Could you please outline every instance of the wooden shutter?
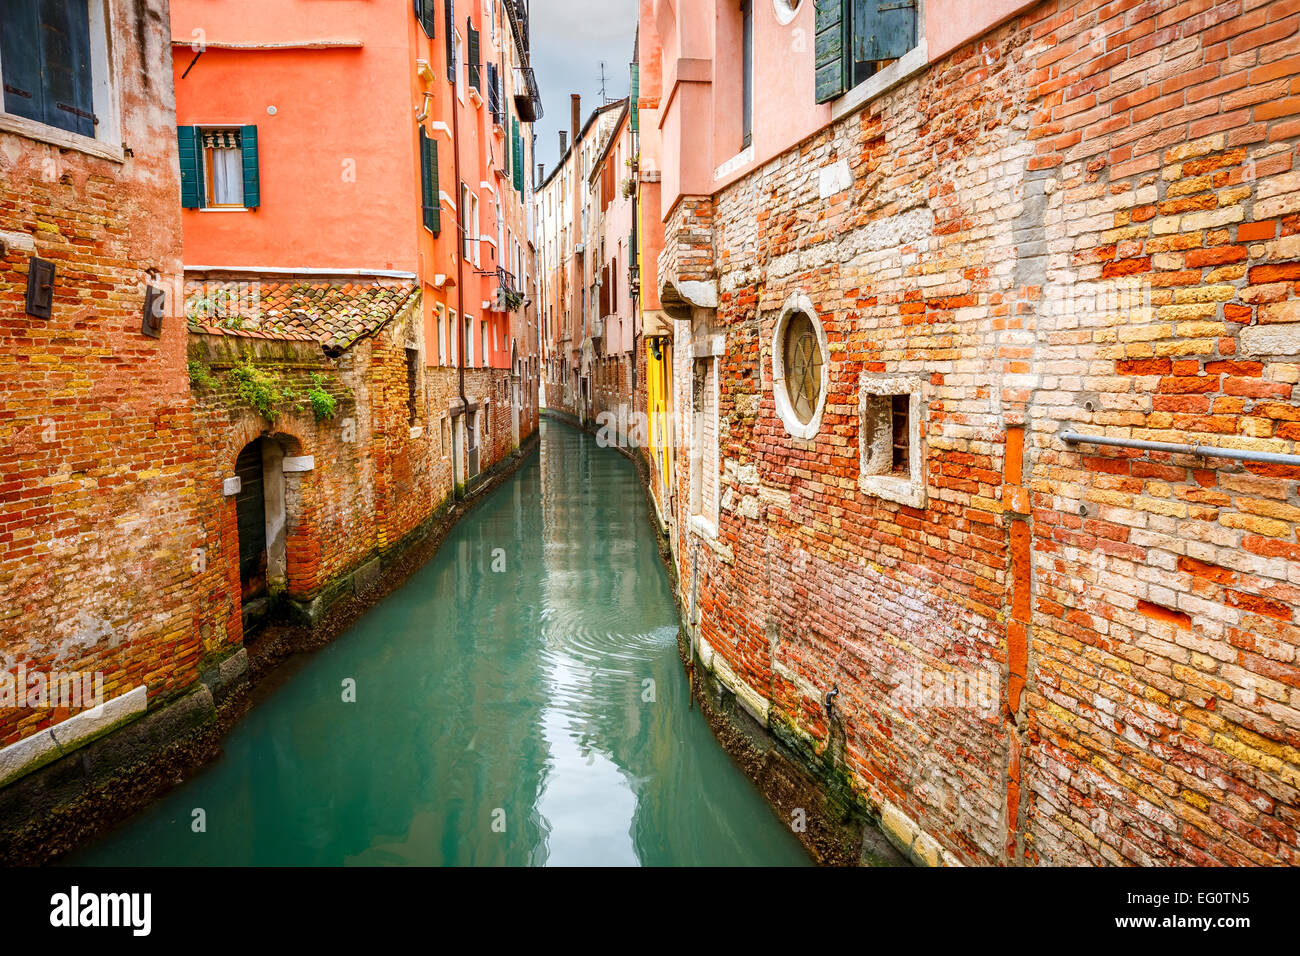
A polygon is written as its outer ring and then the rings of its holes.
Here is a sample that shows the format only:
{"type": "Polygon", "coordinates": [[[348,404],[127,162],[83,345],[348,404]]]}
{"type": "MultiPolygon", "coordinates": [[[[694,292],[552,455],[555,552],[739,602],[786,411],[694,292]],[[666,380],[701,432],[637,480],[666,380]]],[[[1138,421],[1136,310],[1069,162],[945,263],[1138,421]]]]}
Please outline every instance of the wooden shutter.
{"type": "Polygon", "coordinates": [[[431,39],[435,38],[436,10],[436,0],[415,0],[415,12],[418,20],[427,37],[431,39]]]}
{"type": "Polygon", "coordinates": [[[241,127],[241,141],[244,207],[255,208],[260,207],[260,184],[259,161],[257,128],[254,124],[241,127]]]}
{"type": "Polygon", "coordinates": [[[454,27],[454,0],[446,0],[445,5],[446,47],[447,69],[449,80],[455,87],[456,84],[455,42],[454,27]]]}
{"type": "Polygon", "coordinates": [[[470,86],[481,92],[481,72],[480,39],[479,32],[472,27],[472,20],[467,17],[467,28],[468,44],[467,48],[469,81],[470,86]]]}
{"type": "Polygon", "coordinates": [[[610,315],[610,300],[609,296],[610,282],[610,270],[607,263],[602,269],[601,277],[600,306],[600,318],[610,315]]]}
{"type": "Polygon", "coordinates": [[[420,132],[420,145],[423,224],[436,236],[440,234],[440,193],[438,171],[437,143],[421,127],[420,132]]]}
{"type": "Polygon", "coordinates": [[[93,112],[93,92],[90,63],[89,11],[86,0],[40,0],[42,75],[45,85],[44,94],[45,124],[93,138],[95,134],[95,118],[93,112]]]}
{"type": "Polygon", "coordinates": [[[5,112],[40,122],[45,122],[43,84],[41,79],[40,24],[37,0],[12,0],[6,7],[3,25],[0,29],[0,68],[3,72],[3,100],[5,112]]]}
{"type": "Polygon", "coordinates": [[[816,101],[822,103],[835,99],[848,89],[845,31],[849,23],[848,6],[851,0],[815,0],[815,29],[816,101]]]}
{"type": "Polygon", "coordinates": [[[183,208],[194,209],[203,208],[203,195],[200,156],[199,151],[200,147],[198,131],[193,126],[182,126],[177,129],[181,178],[181,196],[183,208]]]}
{"type": "Polygon", "coordinates": [[[854,63],[870,64],[897,59],[916,45],[917,10],[915,0],[854,0],[854,13],[852,58],[854,63]]]}
{"type": "Polygon", "coordinates": [[[513,119],[512,123],[514,188],[522,194],[523,188],[523,160],[522,139],[518,119],[513,119]]]}
{"type": "Polygon", "coordinates": [[[630,82],[629,112],[630,116],[630,128],[633,133],[639,132],[639,64],[633,63],[630,68],[631,73],[630,82]]]}

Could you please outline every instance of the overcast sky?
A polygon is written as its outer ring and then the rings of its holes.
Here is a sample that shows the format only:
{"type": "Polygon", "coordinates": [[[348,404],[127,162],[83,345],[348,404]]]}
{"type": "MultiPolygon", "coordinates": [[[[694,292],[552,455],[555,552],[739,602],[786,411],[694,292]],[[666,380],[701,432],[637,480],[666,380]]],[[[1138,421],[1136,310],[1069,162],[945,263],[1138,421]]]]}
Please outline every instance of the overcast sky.
{"type": "Polygon", "coordinates": [[[545,115],[535,126],[537,162],[545,163],[547,174],[553,169],[559,157],[558,131],[570,128],[570,93],[582,94],[582,119],[584,123],[593,109],[600,105],[600,62],[605,61],[607,95],[614,100],[626,96],[629,89],[629,66],[633,57],[638,7],[638,0],[530,0],[532,63],[535,69],[545,115]]]}

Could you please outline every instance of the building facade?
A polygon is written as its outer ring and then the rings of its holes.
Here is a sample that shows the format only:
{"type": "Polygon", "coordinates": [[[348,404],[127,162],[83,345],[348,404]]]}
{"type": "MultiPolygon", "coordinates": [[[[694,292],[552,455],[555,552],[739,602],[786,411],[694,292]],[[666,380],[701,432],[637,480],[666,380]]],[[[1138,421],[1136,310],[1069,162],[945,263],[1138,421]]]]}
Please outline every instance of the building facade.
{"type": "Polygon", "coordinates": [[[763,0],[742,4],[648,0],[641,5],[641,125],[658,131],[660,250],[642,249],[646,269],[657,251],[658,306],[671,319],[672,401],[677,425],[672,536],[681,581],[699,581],[688,619],[699,661],[757,720],[837,773],[900,849],[927,864],[1296,864],[1300,845],[1300,692],[1295,490],[1295,446],[1300,353],[1296,305],[1300,228],[1297,17],[1287,4],[928,2],[915,5],[763,0]]]}
{"type": "Polygon", "coordinates": [[[557,166],[544,177],[536,194],[540,266],[538,293],[542,319],[543,405],[586,422],[595,420],[597,376],[604,373],[597,356],[598,338],[603,344],[601,279],[608,260],[603,258],[600,244],[604,214],[598,162],[614,135],[627,101],[619,100],[602,105],[583,124],[580,96],[571,97],[571,131],[561,133],[561,156],[557,166]]]}
{"type": "Polygon", "coordinates": [[[170,88],[167,7],[161,0],[128,5],[93,1],[69,12],[54,4],[16,3],[6,9],[0,60],[4,91],[0,123],[0,608],[0,787],[62,758],[112,725],[186,692],[223,648],[224,624],[214,604],[220,583],[195,571],[191,559],[210,533],[186,367],[186,328],[161,295],[181,270],[180,189],[170,88]]]}
{"type": "Polygon", "coordinates": [[[542,109],[529,60],[527,4],[519,0],[422,0],[414,4],[276,2],[47,4],[18,0],[0,29],[0,369],[0,598],[0,813],[3,855],[31,820],[90,791],[215,717],[215,705],[246,667],[245,638],[271,610],[314,624],[341,598],[362,594],[439,527],[449,505],[530,440],[538,425],[539,339],[534,308],[532,124],[542,109]],[[120,731],[131,743],[96,739],[120,731]]]}
{"type": "MultiPolygon", "coordinates": [[[[245,373],[228,340],[251,336],[290,342],[315,339],[317,388],[337,393],[343,407],[329,420],[309,409],[273,419],[256,407],[232,414],[226,389],[201,389],[215,468],[229,479],[254,445],[269,453],[261,487],[232,493],[249,516],[238,523],[243,597],[279,588],[313,612],[350,577],[431,517],[536,430],[536,337],[524,312],[533,264],[529,262],[531,151],[529,127],[539,107],[528,69],[526,10],[516,3],[421,2],[410,9],[350,1],[334,4],[322,15],[306,0],[221,10],[180,0],[172,8],[175,63],[188,300],[195,329],[194,361],[213,361],[218,380],[245,373]],[[319,470],[299,494],[279,503],[279,458],[319,470]],[[288,555],[273,553],[281,526],[288,526],[288,555]],[[400,138],[360,134],[366,129],[392,130],[400,138]],[[252,517],[266,504],[266,530],[252,517]],[[259,555],[272,574],[255,568],[259,555]]],[[[289,383],[304,359],[299,343],[294,357],[250,350],[250,364],[289,383]]]]}

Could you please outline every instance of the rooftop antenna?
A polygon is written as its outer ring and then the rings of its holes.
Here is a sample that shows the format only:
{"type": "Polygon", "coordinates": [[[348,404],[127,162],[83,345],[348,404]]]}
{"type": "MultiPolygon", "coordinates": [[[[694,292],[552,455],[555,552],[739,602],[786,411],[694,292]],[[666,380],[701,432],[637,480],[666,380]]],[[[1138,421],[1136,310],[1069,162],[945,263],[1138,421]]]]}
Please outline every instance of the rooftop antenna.
{"type": "Polygon", "coordinates": [[[610,101],[607,95],[607,82],[605,65],[605,61],[600,61],[600,78],[601,80],[600,93],[602,104],[607,105],[610,101]]]}

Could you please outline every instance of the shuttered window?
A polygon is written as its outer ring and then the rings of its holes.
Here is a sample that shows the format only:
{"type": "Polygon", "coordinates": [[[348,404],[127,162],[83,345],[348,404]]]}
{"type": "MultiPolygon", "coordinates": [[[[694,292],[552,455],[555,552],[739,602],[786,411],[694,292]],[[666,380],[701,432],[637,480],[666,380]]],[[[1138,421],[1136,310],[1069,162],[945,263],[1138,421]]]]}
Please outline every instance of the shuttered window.
{"type": "Polygon", "coordinates": [[[454,0],[445,0],[446,54],[448,78],[452,84],[456,86],[456,55],[454,23],[454,0]]]}
{"type": "Polygon", "coordinates": [[[440,192],[439,188],[437,143],[421,127],[420,133],[421,187],[422,217],[424,226],[436,236],[440,234],[440,192]]]}
{"type": "Polygon", "coordinates": [[[471,19],[467,18],[467,31],[468,41],[467,64],[468,82],[470,87],[481,92],[481,78],[480,33],[473,28],[471,19]]]}
{"type": "Polygon", "coordinates": [[[0,18],[0,78],[3,82],[3,103],[5,112],[70,132],[94,138],[97,119],[94,113],[89,11],[87,0],[5,0],[3,14],[0,18]]]}
{"type": "Polygon", "coordinates": [[[881,70],[916,46],[918,22],[916,0],[816,0],[816,98],[819,103],[832,100],[881,70]]]}
{"type": "Polygon", "coordinates": [[[513,185],[516,190],[522,193],[524,188],[523,175],[523,149],[519,123],[518,119],[512,119],[512,145],[513,185]]]}
{"type": "Polygon", "coordinates": [[[183,208],[257,208],[260,204],[260,181],[258,132],[255,124],[239,127],[178,127],[178,146],[183,208]]]}
{"type": "Polygon", "coordinates": [[[436,9],[436,0],[415,0],[414,7],[416,17],[427,37],[431,39],[435,37],[436,9]]]}

